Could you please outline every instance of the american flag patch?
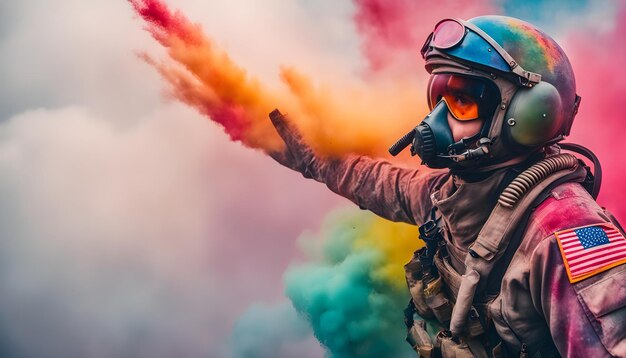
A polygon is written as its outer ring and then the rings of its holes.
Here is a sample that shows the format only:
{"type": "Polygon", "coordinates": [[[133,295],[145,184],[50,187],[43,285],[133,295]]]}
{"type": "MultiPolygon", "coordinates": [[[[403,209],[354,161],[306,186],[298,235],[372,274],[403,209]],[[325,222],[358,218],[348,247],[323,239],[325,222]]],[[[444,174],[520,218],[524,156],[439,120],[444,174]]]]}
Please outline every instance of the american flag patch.
{"type": "Polygon", "coordinates": [[[607,223],[598,224],[565,230],[555,233],[561,252],[569,279],[571,283],[577,282],[601,272],[605,271],[613,267],[626,263],[626,239],[618,229],[613,224],[607,223]]]}

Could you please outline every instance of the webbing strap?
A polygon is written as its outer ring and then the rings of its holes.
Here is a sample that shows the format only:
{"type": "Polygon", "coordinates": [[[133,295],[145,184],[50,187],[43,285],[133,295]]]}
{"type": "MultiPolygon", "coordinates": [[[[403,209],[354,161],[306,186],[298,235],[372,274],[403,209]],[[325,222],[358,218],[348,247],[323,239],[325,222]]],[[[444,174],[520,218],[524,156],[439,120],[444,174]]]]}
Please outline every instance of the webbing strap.
{"type": "Polygon", "coordinates": [[[573,169],[562,170],[551,175],[531,189],[513,208],[507,208],[497,203],[492,213],[479,233],[477,238],[469,248],[469,254],[466,258],[466,264],[476,265],[477,263],[486,261],[489,262],[496,260],[503,254],[513,233],[526,212],[532,205],[536,198],[540,196],[542,192],[548,188],[566,181],[583,181],[586,176],[586,170],[579,166],[573,169]]]}
{"type": "MultiPolygon", "coordinates": [[[[531,189],[520,199],[516,205],[510,208],[497,204],[492,213],[481,230],[476,240],[469,248],[468,254],[465,259],[466,273],[472,273],[472,275],[464,275],[461,280],[459,292],[480,292],[485,288],[490,274],[495,264],[504,254],[513,235],[528,209],[532,207],[538,197],[547,189],[564,182],[579,182],[585,179],[587,172],[581,165],[574,168],[562,170],[551,174],[531,189]],[[470,279],[473,275],[473,271],[477,272],[480,276],[478,280],[470,279]]],[[[462,335],[466,326],[469,309],[475,295],[468,295],[457,298],[457,303],[453,309],[450,329],[453,335],[462,335]],[[459,299],[470,301],[465,304],[459,304],[459,299]]]]}

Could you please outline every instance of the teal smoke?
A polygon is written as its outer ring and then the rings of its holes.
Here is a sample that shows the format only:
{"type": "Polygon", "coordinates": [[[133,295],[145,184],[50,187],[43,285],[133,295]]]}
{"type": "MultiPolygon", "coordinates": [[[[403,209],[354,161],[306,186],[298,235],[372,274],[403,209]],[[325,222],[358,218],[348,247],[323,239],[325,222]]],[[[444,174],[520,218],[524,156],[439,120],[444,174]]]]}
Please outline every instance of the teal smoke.
{"type": "Polygon", "coordinates": [[[314,357],[315,348],[318,344],[313,341],[310,327],[304,319],[297,314],[289,302],[285,301],[275,304],[264,304],[258,303],[251,306],[241,315],[235,324],[231,338],[232,342],[232,355],[239,358],[284,357],[314,357]]]}
{"type": "MultiPolygon", "coordinates": [[[[318,238],[310,238],[314,240],[325,240],[321,251],[321,255],[316,262],[290,267],[285,275],[286,293],[296,310],[308,320],[316,337],[332,357],[395,357],[412,355],[410,348],[404,340],[406,333],[403,322],[403,310],[408,300],[407,290],[395,287],[384,279],[374,274],[377,267],[380,267],[383,258],[380,253],[371,248],[363,247],[355,247],[355,242],[366,233],[374,215],[366,213],[351,213],[331,215],[324,225],[318,238]]],[[[379,240],[389,240],[394,238],[382,237],[379,240]]]]}

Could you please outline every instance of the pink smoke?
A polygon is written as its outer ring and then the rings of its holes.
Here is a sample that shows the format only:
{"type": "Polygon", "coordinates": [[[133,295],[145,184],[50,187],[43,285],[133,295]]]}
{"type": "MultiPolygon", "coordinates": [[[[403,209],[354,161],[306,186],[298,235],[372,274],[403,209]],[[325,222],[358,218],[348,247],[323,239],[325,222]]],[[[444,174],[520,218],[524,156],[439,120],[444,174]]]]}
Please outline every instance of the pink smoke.
{"type": "Polygon", "coordinates": [[[570,141],[582,144],[592,149],[601,160],[604,170],[603,185],[598,202],[611,210],[622,223],[626,223],[626,194],[624,182],[626,175],[626,162],[623,156],[626,151],[626,145],[624,125],[625,121],[624,98],[626,91],[626,77],[623,73],[622,65],[626,62],[626,46],[624,40],[626,36],[626,5],[622,5],[616,17],[615,27],[612,31],[601,34],[591,29],[573,34],[564,42],[564,47],[569,56],[575,71],[577,83],[577,92],[583,98],[579,113],[574,124],[570,141]]]}
{"type": "Polygon", "coordinates": [[[423,63],[419,57],[419,49],[438,21],[445,18],[456,17],[467,19],[472,17],[499,12],[490,1],[469,2],[458,0],[444,0],[429,5],[413,0],[386,1],[382,0],[355,0],[356,8],[355,21],[358,31],[362,37],[362,50],[367,59],[370,68],[373,72],[390,71],[396,74],[401,74],[409,69],[413,73],[426,73],[423,69],[423,63]]]}

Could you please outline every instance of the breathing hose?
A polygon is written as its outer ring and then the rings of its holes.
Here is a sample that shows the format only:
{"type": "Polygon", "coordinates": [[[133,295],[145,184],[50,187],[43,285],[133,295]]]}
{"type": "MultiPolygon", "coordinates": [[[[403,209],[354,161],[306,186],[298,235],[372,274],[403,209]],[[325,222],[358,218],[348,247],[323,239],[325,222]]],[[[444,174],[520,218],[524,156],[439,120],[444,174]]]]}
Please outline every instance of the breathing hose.
{"type": "Polygon", "coordinates": [[[503,206],[509,208],[513,207],[518,201],[528,190],[548,176],[558,171],[566,169],[572,169],[579,165],[578,158],[571,154],[566,153],[553,156],[542,160],[536,163],[517,176],[507,187],[500,196],[498,203],[503,206]]]}

